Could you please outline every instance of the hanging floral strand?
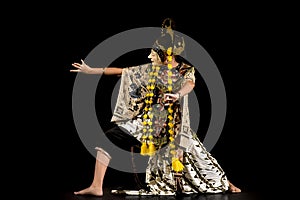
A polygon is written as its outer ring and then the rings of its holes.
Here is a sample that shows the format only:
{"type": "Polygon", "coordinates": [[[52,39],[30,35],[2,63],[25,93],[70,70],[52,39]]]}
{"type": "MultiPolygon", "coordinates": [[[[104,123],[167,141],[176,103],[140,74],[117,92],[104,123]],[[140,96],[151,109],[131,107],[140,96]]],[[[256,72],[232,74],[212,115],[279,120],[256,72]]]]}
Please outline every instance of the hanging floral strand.
{"type": "MultiPolygon", "coordinates": [[[[184,166],[183,165],[177,157],[177,153],[175,149],[174,138],[175,140],[174,124],[175,124],[174,120],[174,116],[173,103],[170,103],[168,109],[168,117],[167,121],[169,137],[170,142],[169,146],[170,148],[170,152],[172,156],[172,168],[175,172],[179,172],[183,170],[184,166]]],[[[172,88],[173,83],[172,76],[173,75],[172,70],[173,67],[171,63],[173,58],[172,57],[172,47],[169,47],[167,50],[167,56],[168,66],[167,64],[168,70],[168,92],[171,93],[172,93],[173,87],[172,88]]]]}
{"type": "Polygon", "coordinates": [[[153,142],[153,136],[152,134],[153,130],[152,126],[153,122],[152,121],[153,117],[152,108],[155,85],[155,84],[158,74],[158,72],[160,68],[159,66],[152,66],[152,70],[149,71],[149,77],[148,84],[146,87],[148,91],[146,95],[145,102],[146,105],[144,109],[143,122],[143,129],[142,144],[140,154],[142,155],[146,155],[153,156],[156,150],[155,146],[153,142]]]}
{"type": "MultiPolygon", "coordinates": [[[[158,66],[152,66],[152,70],[149,70],[149,77],[148,84],[146,87],[148,92],[147,92],[145,100],[145,104],[143,119],[143,129],[142,144],[140,154],[145,155],[151,156],[155,154],[156,149],[154,144],[152,132],[154,131],[152,126],[153,122],[152,123],[153,116],[152,107],[153,103],[154,91],[158,74],[160,67],[158,66]]],[[[183,170],[184,166],[177,157],[177,153],[175,149],[176,147],[174,143],[175,136],[174,127],[175,122],[174,121],[174,117],[173,102],[168,104],[167,113],[167,135],[169,135],[169,139],[170,143],[169,145],[170,149],[170,153],[172,156],[172,168],[175,172],[179,172],[183,170]]],[[[173,69],[172,62],[172,47],[167,48],[167,59],[168,63],[167,65],[168,71],[167,75],[168,75],[167,89],[168,93],[172,93],[173,89],[172,70],[173,69]]]]}

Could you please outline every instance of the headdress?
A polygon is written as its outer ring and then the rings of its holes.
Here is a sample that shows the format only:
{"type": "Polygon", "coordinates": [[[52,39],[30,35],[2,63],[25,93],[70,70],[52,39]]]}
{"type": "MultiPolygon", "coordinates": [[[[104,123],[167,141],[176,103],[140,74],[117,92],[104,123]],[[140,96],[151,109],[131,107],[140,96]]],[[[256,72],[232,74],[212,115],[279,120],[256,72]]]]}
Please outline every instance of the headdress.
{"type": "Polygon", "coordinates": [[[181,37],[174,32],[175,23],[174,22],[171,18],[167,18],[163,21],[162,25],[162,29],[160,37],[154,42],[152,49],[157,52],[162,60],[163,61],[165,60],[167,53],[167,49],[171,50],[171,55],[181,55],[182,53],[185,49],[185,43],[183,37],[181,37]],[[160,54],[164,53],[164,57],[160,54]]]}

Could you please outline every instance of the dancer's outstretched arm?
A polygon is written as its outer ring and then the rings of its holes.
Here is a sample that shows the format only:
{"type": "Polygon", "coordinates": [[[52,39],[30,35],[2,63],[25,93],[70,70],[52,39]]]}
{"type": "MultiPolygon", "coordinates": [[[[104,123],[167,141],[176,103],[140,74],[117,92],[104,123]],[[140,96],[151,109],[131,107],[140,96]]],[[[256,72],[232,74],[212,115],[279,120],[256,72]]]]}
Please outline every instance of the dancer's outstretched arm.
{"type": "Polygon", "coordinates": [[[88,65],[82,60],[81,59],[81,63],[76,63],[76,62],[71,65],[77,69],[71,69],[70,72],[78,72],[88,74],[95,74],[112,75],[121,75],[122,73],[122,68],[113,67],[107,68],[106,67],[102,68],[91,67],[88,65]]]}

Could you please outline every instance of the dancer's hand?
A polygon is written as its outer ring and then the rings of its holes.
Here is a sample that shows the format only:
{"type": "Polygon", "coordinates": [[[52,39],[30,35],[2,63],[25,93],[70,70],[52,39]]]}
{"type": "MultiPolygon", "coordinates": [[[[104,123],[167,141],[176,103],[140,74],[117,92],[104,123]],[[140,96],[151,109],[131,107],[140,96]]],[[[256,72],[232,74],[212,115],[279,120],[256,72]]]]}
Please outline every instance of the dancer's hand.
{"type": "Polygon", "coordinates": [[[76,68],[78,69],[75,69],[69,71],[71,72],[78,72],[87,74],[91,74],[92,72],[92,68],[90,67],[81,59],[81,63],[73,63],[72,66],[76,68]]]}
{"type": "Polygon", "coordinates": [[[170,93],[165,93],[163,98],[165,103],[172,103],[178,100],[180,96],[179,95],[178,93],[174,94],[170,93]]]}

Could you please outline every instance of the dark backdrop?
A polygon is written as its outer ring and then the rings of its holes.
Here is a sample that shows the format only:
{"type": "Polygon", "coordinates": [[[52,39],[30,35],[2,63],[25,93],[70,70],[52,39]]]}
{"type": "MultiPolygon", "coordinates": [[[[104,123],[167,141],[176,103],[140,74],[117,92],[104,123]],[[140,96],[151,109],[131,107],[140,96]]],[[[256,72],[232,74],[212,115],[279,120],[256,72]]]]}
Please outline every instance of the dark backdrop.
{"type": "MultiPolygon", "coordinates": [[[[11,127],[20,128],[27,134],[19,134],[20,142],[26,158],[22,163],[20,173],[24,175],[25,187],[29,180],[35,181],[38,191],[56,191],[60,192],[77,190],[87,186],[92,181],[94,165],[94,158],[86,149],[80,140],[74,124],[72,112],[72,91],[76,74],[68,72],[72,68],[71,64],[85,58],[93,48],[109,37],[126,30],[141,27],[160,27],[162,20],[166,17],[173,17],[177,24],[177,30],[189,36],[198,42],[208,53],[217,65],[225,85],[227,100],[227,114],[225,124],[220,138],[211,152],[221,165],[232,182],[246,191],[261,190],[264,186],[266,181],[271,175],[268,169],[269,150],[266,146],[268,127],[266,120],[268,113],[268,82],[265,75],[269,68],[262,59],[267,41],[263,20],[250,17],[248,12],[235,10],[233,16],[220,13],[217,18],[213,13],[205,14],[194,11],[184,14],[180,12],[136,12],[104,14],[102,6],[98,11],[78,8],[74,9],[60,9],[56,6],[52,9],[40,9],[31,16],[21,17],[19,21],[25,27],[19,30],[20,36],[13,41],[18,42],[18,60],[27,64],[22,68],[22,81],[19,85],[18,90],[19,101],[15,106],[22,104],[18,117],[19,124],[11,127]]],[[[106,127],[110,126],[109,122],[111,115],[110,104],[110,96],[117,77],[104,77],[101,84],[105,84],[105,90],[97,91],[96,104],[99,109],[99,121],[106,127]]],[[[201,107],[204,117],[200,127],[204,131],[209,121],[209,97],[200,74],[196,73],[198,82],[195,88],[198,98],[203,100],[201,107]]],[[[134,180],[132,174],[123,173],[109,168],[104,183],[108,185],[118,185],[128,184],[134,180]]],[[[137,61],[143,62],[147,58],[138,58],[130,54],[116,60],[113,64],[126,67],[137,61]]],[[[139,56],[147,55],[146,51],[140,51],[139,56]]],[[[204,132],[198,136],[202,139],[204,132]]],[[[258,9],[257,15],[261,14],[258,9]]]]}
{"type": "MultiPolygon", "coordinates": [[[[263,153],[258,139],[263,132],[260,126],[262,122],[259,119],[262,111],[260,109],[259,88],[263,87],[257,82],[259,78],[254,69],[253,51],[257,44],[247,36],[253,29],[248,26],[237,24],[228,19],[218,19],[207,22],[203,19],[194,21],[185,17],[174,16],[180,31],[190,36],[202,45],[212,58],[218,67],[225,85],[228,104],[226,121],[220,138],[212,153],[218,160],[232,182],[246,190],[257,189],[260,184],[260,174],[264,166],[259,165],[258,161],[263,153]],[[225,27],[223,23],[228,23],[225,27]]],[[[55,84],[56,88],[53,94],[58,104],[57,115],[54,119],[58,119],[52,138],[55,145],[56,158],[53,160],[58,184],[62,190],[75,190],[87,186],[90,182],[93,175],[94,159],[85,148],[79,138],[74,125],[72,114],[72,88],[76,74],[72,74],[68,71],[71,67],[71,62],[79,62],[81,58],[85,58],[90,51],[105,39],[124,30],[146,26],[159,27],[164,16],[156,15],[150,18],[126,17],[117,19],[117,20],[101,18],[94,24],[84,25],[84,22],[65,26],[69,27],[69,31],[64,27],[63,31],[56,35],[60,38],[57,44],[55,63],[56,77],[59,70],[61,75],[55,84]]],[[[102,90],[97,92],[96,105],[99,111],[98,115],[100,123],[105,127],[110,127],[109,123],[111,115],[110,96],[118,77],[103,77],[100,82],[102,90]]],[[[201,76],[197,73],[197,83],[195,90],[201,103],[201,127],[204,132],[209,120],[209,97],[201,76]]],[[[139,62],[144,63],[147,59],[148,52],[140,51],[125,56],[115,61],[112,65],[121,67],[133,65],[139,62]]],[[[104,183],[117,185],[128,184],[134,180],[132,175],[109,169],[104,183]]],[[[199,132],[199,136],[203,138],[203,133],[199,132]]]]}

